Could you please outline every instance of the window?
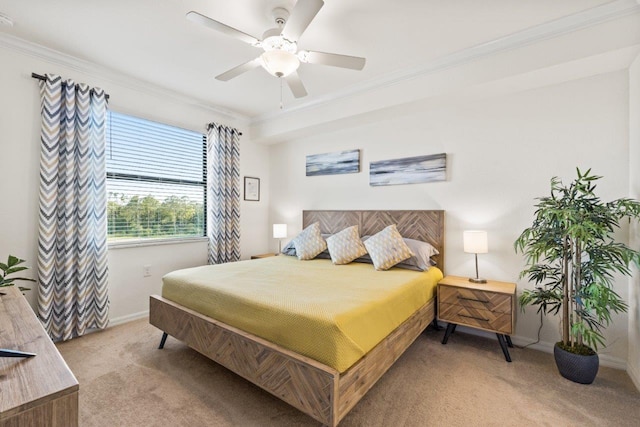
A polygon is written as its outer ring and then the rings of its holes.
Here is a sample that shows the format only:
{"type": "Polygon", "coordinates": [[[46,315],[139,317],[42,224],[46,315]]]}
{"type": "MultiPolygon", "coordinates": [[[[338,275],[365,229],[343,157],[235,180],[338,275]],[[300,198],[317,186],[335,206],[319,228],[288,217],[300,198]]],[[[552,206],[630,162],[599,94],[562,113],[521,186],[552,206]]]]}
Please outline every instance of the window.
{"type": "Polygon", "coordinates": [[[128,239],[171,238],[182,237],[205,236],[206,174],[206,138],[203,134],[110,111],[107,116],[107,139],[106,154],[108,207],[108,237],[110,242],[128,239]]]}

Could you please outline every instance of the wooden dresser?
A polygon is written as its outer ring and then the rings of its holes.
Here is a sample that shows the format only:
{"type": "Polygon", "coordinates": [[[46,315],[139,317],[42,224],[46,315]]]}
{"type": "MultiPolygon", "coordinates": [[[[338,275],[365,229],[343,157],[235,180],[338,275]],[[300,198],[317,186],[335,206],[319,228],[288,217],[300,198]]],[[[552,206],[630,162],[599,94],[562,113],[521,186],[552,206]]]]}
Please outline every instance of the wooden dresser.
{"type": "Polygon", "coordinates": [[[487,283],[473,283],[464,277],[448,276],[439,281],[437,291],[438,319],[449,323],[442,343],[446,344],[449,337],[455,330],[456,325],[462,325],[496,333],[499,342],[507,361],[512,361],[507,348],[512,346],[510,335],[515,332],[516,283],[492,281],[488,279],[487,283]]]}
{"type": "Polygon", "coordinates": [[[24,297],[16,287],[2,287],[0,292],[6,295],[0,295],[0,348],[36,353],[36,357],[26,358],[0,358],[0,427],[73,427],[78,425],[78,382],[55,347],[24,297]]]}

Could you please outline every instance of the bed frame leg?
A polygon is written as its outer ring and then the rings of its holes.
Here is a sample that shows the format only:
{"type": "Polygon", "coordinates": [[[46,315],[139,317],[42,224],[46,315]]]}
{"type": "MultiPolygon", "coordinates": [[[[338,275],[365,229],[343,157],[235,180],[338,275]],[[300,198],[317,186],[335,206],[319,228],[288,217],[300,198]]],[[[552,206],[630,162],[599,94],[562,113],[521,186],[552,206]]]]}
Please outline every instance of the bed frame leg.
{"type": "Polygon", "coordinates": [[[169,335],[165,332],[164,331],[158,349],[163,349],[168,336],[169,335]]]}
{"type": "Polygon", "coordinates": [[[438,318],[434,318],[431,323],[432,328],[437,331],[444,329],[444,328],[439,325],[437,319],[438,318]]]}

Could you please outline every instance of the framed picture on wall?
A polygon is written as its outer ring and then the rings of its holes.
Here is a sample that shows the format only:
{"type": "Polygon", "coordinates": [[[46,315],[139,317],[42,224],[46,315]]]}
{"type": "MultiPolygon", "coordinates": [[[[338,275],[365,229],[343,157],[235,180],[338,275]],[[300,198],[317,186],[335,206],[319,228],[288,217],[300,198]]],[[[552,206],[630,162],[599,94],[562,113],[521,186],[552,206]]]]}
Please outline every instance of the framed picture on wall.
{"type": "Polygon", "coordinates": [[[245,176],[244,179],[244,201],[260,201],[260,179],[255,177],[251,177],[245,176]]]}

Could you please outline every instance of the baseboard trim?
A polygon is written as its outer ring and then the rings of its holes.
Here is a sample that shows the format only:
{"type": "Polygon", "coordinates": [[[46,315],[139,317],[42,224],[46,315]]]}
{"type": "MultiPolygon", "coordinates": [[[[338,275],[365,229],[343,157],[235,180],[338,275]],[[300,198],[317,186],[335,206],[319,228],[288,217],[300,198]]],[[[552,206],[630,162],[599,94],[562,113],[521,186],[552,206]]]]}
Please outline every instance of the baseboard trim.
{"type": "Polygon", "coordinates": [[[635,367],[632,363],[628,363],[627,366],[627,373],[634,384],[638,390],[639,392],[640,390],[640,373],[635,367]]]}
{"type": "MultiPolygon", "coordinates": [[[[623,359],[605,354],[599,354],[600,365],[603,366],[623,370],[629,372],[627,361],[623,359]]],[[[460,327],[461,331],[468,334],[485,337],[490,339],[497,340],[495,333],[492,333],[471,328],[460,327]]],[[[552,354],[555,343],[541,341],[541,342],[526,347],[529,348],[547,353],[552,354]]],[[[521,346],[526,346],[532,342],[530,337],[514,336],[511,337],[514,345],[521,346]]],[[[640,381],[637,382],[632,378],[637,387],[640,381]]],[[[640,379],[640,376],[636,376],[636,379],[640,379]]]]}
{"type": "Polygon", "coordinates": [[[122,324],[141,319],[149,316],[149,309],[141,312],[131,314],[110,319],[109,326],[110,327],[116,326],[122,324]]]}

